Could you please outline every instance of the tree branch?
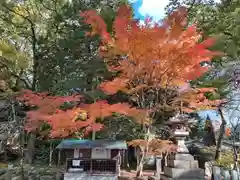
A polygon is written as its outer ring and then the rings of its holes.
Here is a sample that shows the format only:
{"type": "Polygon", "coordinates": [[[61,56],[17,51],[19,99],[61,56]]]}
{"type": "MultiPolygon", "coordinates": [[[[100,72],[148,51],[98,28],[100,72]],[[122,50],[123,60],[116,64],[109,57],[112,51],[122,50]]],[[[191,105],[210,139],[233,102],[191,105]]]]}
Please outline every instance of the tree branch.
{"type": "Polygon", "coordinates": [[[2,68],[6,68],[10,74],[12,76],[20,80],[25,84],[26,88],[31,89],[31,85],[23,78],[11,71],[11,69],[6,65],[8,64],[6,64],[1,61],[0,62],[2,68]]]}
{"type": "Polygon", "coordinates": [[[33,21],[28,17],[23,15],[22,14],[15,11],[10,8],[4,3],[2,3],[3,7],[7,9],[9,11],[21,17],[29,22],[31,31],[32,33],[32,48],[34,60],[33,71],[33,80],[32,87],[29,89],[35,90],[37,82],[37,76],[36,78],[37,74],[39,65],[37,53],[37,38],[35,30],[35,25],[33,21]]]}

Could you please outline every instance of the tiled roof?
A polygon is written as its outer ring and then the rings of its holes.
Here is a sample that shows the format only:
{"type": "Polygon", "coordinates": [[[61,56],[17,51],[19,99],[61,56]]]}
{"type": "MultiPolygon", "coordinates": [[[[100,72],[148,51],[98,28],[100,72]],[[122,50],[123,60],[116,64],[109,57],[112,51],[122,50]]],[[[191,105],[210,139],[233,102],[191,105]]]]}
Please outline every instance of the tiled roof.
{"type": "Polygon", "coordinates": [[[127,149],[127,143],[125,141],[107,140],[86,140],[82,139],[84,140],[64,140],[55,148],[60,149],[73,149],[77,148],[86,149],[98,148],[115,149],[127,149]]]}

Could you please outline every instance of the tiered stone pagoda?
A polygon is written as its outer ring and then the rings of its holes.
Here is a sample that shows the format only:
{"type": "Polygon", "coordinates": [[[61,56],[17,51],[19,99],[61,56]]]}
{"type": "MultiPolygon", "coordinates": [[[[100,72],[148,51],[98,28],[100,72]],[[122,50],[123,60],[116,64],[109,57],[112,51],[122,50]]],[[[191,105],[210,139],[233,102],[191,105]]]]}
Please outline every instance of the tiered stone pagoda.
{"type": "Polygon", "coordinates": [[[167,166],[164,167],[164,174],[162,174],[160,179],[163,180],[203,180],[204,178],[204,170],[199,168],[197,159],[195,161],[194,158],[191,154],[190,155],[188,149],[185,144],[185,139],[189,134],[188,128],[187,126],[196,121],[192,119],[189,119],[186,115],[178,114],[178,115],[170,119],[167,124],[171,129],[172,131],[172,135],[175,139],[178,146],[177,153],[169,155],[167,162],[167,166]]]}

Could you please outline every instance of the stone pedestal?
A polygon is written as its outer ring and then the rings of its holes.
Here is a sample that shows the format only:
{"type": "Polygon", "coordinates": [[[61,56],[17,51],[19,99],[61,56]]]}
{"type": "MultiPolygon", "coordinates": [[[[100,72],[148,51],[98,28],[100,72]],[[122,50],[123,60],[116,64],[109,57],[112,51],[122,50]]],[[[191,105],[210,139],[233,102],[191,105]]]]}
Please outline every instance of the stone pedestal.
{"type": "MultiPolygon", "coordinates": [[[[194,160],[194,158],[189,152],[184,142],[184,137],[176,137],[178,149],[177,147],[177,152],[178,153],[169,155],[168,160],[167,166],[164,167],[164,175],[161,175],[161,180],[204,180],[204,170],[199,168],[197,160],[194,160]]],[[[180,134],[180,131],[177,131],[177,134],[180,134]]],[[[184,134],[186,133],[181,133],[184,134]]]]}
{"type": "Polygon", "coordinates": [[[189,154],[182,154],[178,153],[180,154],[171,155],[169,156],[168,161],[168,166],[164,167],[164,174],[160,176],[162,177],[159,179],[164,180],[204,180],[204,170],[199,168],[198,167],[198,161],[194,160],[193,156],[189,154]]]}

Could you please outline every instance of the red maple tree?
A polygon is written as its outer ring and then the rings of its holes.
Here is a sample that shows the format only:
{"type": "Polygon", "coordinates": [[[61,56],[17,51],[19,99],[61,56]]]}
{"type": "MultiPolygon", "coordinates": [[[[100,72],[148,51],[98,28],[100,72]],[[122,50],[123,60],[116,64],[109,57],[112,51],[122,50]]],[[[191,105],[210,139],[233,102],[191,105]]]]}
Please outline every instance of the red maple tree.
{"type": "Polygon", "coordinates": [[[200,64],[208,61],[221,53],[208,50],[214,43],[214,39],[211,38],[207,39],[201,43],[198,43],[201,38],[201,34],[197,29],[195,25],[187,26],[187,12],[185,8],[181,8],[171,14],[161,23],[156,23],[153,25],[152,19],[146,19],[144,26],[140,26],[137,21],[133,20],[131,16],[131,10],[128,6],[124,5],[119,8],[113,25],[114,35],[112,36],[106,31],[106,25],[97,12],[92,10],[80,13],[86,23],[91,25],[92,31],[87,35],[100,35],[102,39],[102,46],[100,46],[100,52],[107,64],[110,71],[119,71],[120,75],[111,81],[102,83],[100,86],[107,94],[113,94],[120,90],[123,91],[127,91],[144,85],[165,88],[174,87],[178,87],[203,75],[209,68],[200,64]]]}
{"type": "MultiPolygon", "coordinates": [[[[83,18],[85,23],[91,26],[91,32],[85,34],[91,36],[100,35],[102,43],[99,49],[100,54],[103,58],[109,70],[113,72],[118,72],[116,77],[111,80],[101,83],[99,87],[107,94],[112,95],[120,91],[128,93],[138,101],[139,107],[146,108],[147,97],[153,92],[158,95],[151,97],[152,101],[148,103],[149,115],[154,114],[159,107],[164,107],[179,108],[185,112],[190,112],[206,108],[216,108],[221,101],[212,101],[206,98],[206,92],[213,92],[214,89],[191,88],[189,82],[198,78],[204,74],[209,68],[208,63],[214,57],[223,53],[212,51],[208,49],[214,45],[214,38],[209,38],[199,43],[202,37],[195,25],[187,26],[187,9],[182,7],[168,16],[160,23],[153,23],[150,18],[146,18],[144,26],[139,25],[137,21],[132,18],[131,8],[127,5],[123,5],[117,10],[117,15],[113,24],[113,34],[107,33],[106,24],[97,11],[92,10],[83,12],[80,14],[83,18]],[[168,95],[168,91],[174,92],[176,97],[170,100],[163,96],[159,97],[159,92],[163,92],[168,95]],[[158,103],[162,100],[163,104],[158,103]],[[161,99],[158,101],[155,99],[161,99]]],[[[144,147],[143,149],[150,148],[152,140],[149,137],[143,140],[134,140],[129,144],[144,147]]],[[[138,174],[141,174],[143,163],[138,164],[138,174]]],[[[153,120],[153,116],[148,118],[153,120]]]]}
{"type": "Polygon", "coordinates": [[[38,92],[35,93],[30,90],[24,90],[15,98],[18,100],[22,102],[26,105],[34,108],[34,110],[31,110],[27,112],[27,119],[25,125],[25,130],[30,131],[28,132],[33,132],[37,131],[37,130],[41,124],[45,120],[47,116],[50,116],[59,111],[60,106],[64,104],[65,102],[76,101],[74,102],[79,101],[81,97],[79,95],[71,96],[52,96],[45,92],[40,93],[38,92]]]}
{"type": "Polygon", "coordinates": [[[117,103],[119,104],[110,104],[106,101],[98,101],[92,104],[83,104],[76,108],[70,110],[64,111],[60,111],[50,116],[45,117],[45,121],[51,125],[51,137],[66,137],[70,135],[74,135],[74,133],[80,130],[86,135],[90,132],[95,131],[100,131],[103,127],[102,123],[104,118],[112,115],[114,112],[126,115],[135,117],[137,119],[142,118],[145,113],[143,110],[136,109],[131,107],[127,104],[117,103]],[[95,120],[100,119],[99,123],[95,120]]]}
{"type": "Polygon", "coordinates": [[[145,111],[130,107],[130,105],[121,103],[111,105],[106,101],[98,101],[92,104],[82,104],[72,109],[62,110],[61,107],[65,102],[75,102],[79,101],[83,97],[78,95],[68,96],[52,96],[47,93],[35,93],[29,90],[25,90],[17,99],[23,102],[27,105],[36,107],[36,109],[27,112],[27,119],[25,125],[25,129],[30,132],[38,132],[40,127],[44,123],[48,123],[51,127],[49,136],[53,138],[58,137],[65,137],[74,136],[75,133],[81,130],[85,135],[92,131],[99,131],[103,126],[101,122],[97,124],[96,119],[100,118],[104,119],[104,117],[111,116],[115,112],[129,116],[134,116],[136,119],[144,117],[145,111]]]}
{"type": "Polygon", "coordinates": [[[109,34],[106,29],[106,25],[101,17],[97,12],[93,10],[82,12],[81,15],[84,18],[84,22],[90,25],[93,29],[86,35],[100,35],[102,42],[99,51],[107,65],[109,70],[114,72],[118,71],[118,76],[112,80],[101,83],[99,87],[106,93],[110,95],[117,93],[118,91],[122,91],[141,97],[144,90],[151,88],[156,90],[161,88],[166,89],[174,89],[179,91],[179,96],[172,105],[176,106],[181,98],[184,101],[182,111],[188,112],[197,110],[217,107],[221,101],[211,101],[205,97],[206,92],[213,92],[211,88],[206,89],[196,88],[198,89],[190,88],[189,82],[198,78],[204,74],[210,67],[206,64],[214,57],[223,53],[209,50],[208,48],[214,45],[214,38],[209,38],[200,43],[202,36],[195,25],[187,26],[187,9],[182,7],[168,16],[160,23],[153,23],[151,19],[147,18],[144,26],[139,25],[138,22],[132,19],[130,6],[122,5],[119,9],[113,25],[113,35],[109,34]],[[183,91],[182,87],[189,87],[183,91]]]}
{"type": "MultiPolygon", "coordinates": [[[[116,77],[112,80],[101,83],[99,87],[105,92],[110,95],[122,91],[136,95],[139,99],[139,104],[143,103],[143,89],[156,89],[156,93],[160,89],[179,89],[183,86],[189,85],[190,81],[196,79],[205,73],[208,69],[207,63],[215,56],[221,53],[208,50],[214,43],[214,39],[210,38],[200,43],[201,34],[197,29],[195,25],[187,26],[187,12],[185,8],[181,8],[171,14],[161,23],[153,23],[150,19],[146,19],[144,26],[139,25],[136,21],[132,19],[130,7],[124,5],[119,8],[113,25],[114,33],[110,34],[107,32],[106,25],[104,21],[97,12],[92,10],[80,13],[86,23],[91,25],[92,31],[86,35],[100,35],[102,42],[99,51],[110,71],[114,72],[118,72],[116,77]]],[[[32,131],[37,129],[41,122],[47,122],[51,127],[50,135],[53,137],[67,137],[82,129],[86,133],[93,130],[99,130],[103,127],[101,123],[96,123],[96,119],[109,116],[114,112],[136,117],[141,122],[145,122],[151,119],[148,115],[155,107],[151,107],[151,111],[141,110],[134,108],[127,104],[120,103],[111,105],[104,101],[98,101],[92,104],[83,104],[73,109],[65,110],[61,110],[60,106],[67,101],[77,101],[83,97],[77,96],[70,96],[66,97],[60,96],[51,96],[46,93],[33,93],[29,91],[18,99],[23,101],[27,104],[37,106],[36,110],[28,112],[28,120],[26,124],[26,129],[32,131]]],[[[211,89],[189,89],[182,92],[178,92],[178,96],[171,105],[179,106],[184,110],[185,105],[186,111],[193,110],[198,110],[200,106],[215,107],[219,101],[210,101],[205,98],[205,92],[211,92],[211,89]]],[[[144,145],[147,140],[139,140],[133,141],[144,145]]]]}
{"type": "Polygon", "coordinates": [[[177,147],[172,141],[166,140],[154,139],[147,141],[140,139],[135,139],[137,140],[133,140],[129,142],[128,141],[128,145],[135,147],[139,147],[140,149],[140,153],[148,155],[163,155],[161,154],[166,153],[168,154],[173,153],[177,151],[177,147]]]}

